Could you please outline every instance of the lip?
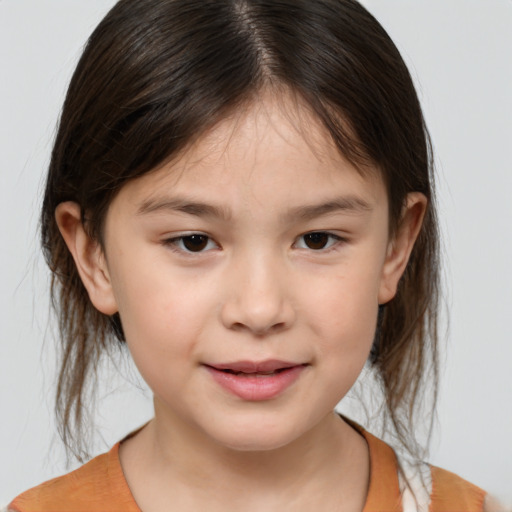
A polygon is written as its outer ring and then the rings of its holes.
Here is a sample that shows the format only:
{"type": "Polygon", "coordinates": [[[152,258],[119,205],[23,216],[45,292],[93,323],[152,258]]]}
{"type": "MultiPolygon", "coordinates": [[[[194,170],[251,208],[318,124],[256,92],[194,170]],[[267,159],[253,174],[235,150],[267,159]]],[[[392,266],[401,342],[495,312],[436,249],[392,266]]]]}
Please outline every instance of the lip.
{"type": "Polygon", "coordinates": [[[243,361],[239,361],[228,363],[215,364],[207,365],[219,370],[230,370],[234,372],[252,373],[271,372],[300,365],[298,363],[280,360],[267,360],[258,362],[254,361],[245,360],[243,361]]]}
{"type": "Polygon", "coordinates": [[[246,401],[260,401],[269,400],[280,395],[298,379],[308,365],[307,364],[276,360],[267,360],[262,362],[248,361],[241,361],[220,364],[204,365],[216,383],[224,389],[246,401]]]}

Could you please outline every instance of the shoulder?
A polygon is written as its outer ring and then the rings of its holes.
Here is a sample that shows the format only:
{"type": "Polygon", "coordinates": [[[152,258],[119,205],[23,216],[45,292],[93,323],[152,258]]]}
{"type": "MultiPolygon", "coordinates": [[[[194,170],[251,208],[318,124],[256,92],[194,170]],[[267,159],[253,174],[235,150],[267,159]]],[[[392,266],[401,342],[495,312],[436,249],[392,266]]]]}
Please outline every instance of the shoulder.
{"type": "MultiPolygon", "coordinates": [[[[389,445],[360,428],[360,431],[367,440],[370,450],[371,468],[369,498],[378,498],[376,502],[382,502],[382,497],[391,486],[397,490],[401,504],[400,509],[404,511],[457,512],[503,512],[500,508],[489,508],[493,502],[488,500],[486,492],[480,488],[457,475],[449,471],[417,461],[413,462],[399,456],[389,445]],[[385,482],[385,489],[380,489],[374,497],[372,493],[377,487],[376,482],[385,482]]],[[[374,510],[371,506],[367,510],[374,510]]]]}
{"type": "Polygon", "coordinates": [[[57,478],[48,481],[23,493],[13,500],[8,507],[9,512],[98,512],[107,508],[109,511],[138,512],[138,508],[133,509],[133,502],[120,467],[118,456],[118,444],[111,451],[96,457],[76,470],[57,478]]]}
{"type": "Polygon", "coordinates": [[[456,496],[460,499],[463,499],[464,510],[470,511],[475,510],[486,512],[512,512],[512,508],[507,508],[496,499],[477,486],[450,472],[440,468],[432,467],[433,484],[432,495],[432,501],[436,500],[437,504],[446,503],[446,497],[451,497],[456,496]]]}
{"type": "Polygon", "coordinates": [[[52,510],[56,512],[63,510],[82,510],[81,503],[85,507],[86,498],[97,495],[104,488],[108,475],[108,454],[103,454],[93,459],[76,470],[64,475],[45,482],[23,493],[13,500],[8,509],[23,512],[52,510]]]}
{"type": "Polygon", "coordinates": [[[453,510],[464,510],[468,512],[480,512],[484,510],[484,501],[486,496],[486,492],[480,488],[457,475],[449,471],[433,466],[431,467],[432,481],[431,506],[432,511],[453,510]]]}

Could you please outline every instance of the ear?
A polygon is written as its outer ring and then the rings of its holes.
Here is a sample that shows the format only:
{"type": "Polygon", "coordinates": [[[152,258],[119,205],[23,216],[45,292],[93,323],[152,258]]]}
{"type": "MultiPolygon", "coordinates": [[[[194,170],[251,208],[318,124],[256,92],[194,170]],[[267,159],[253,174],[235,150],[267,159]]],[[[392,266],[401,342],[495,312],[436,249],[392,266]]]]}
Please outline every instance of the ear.
{"type": "Polygon", "coordinates": [[[421,228],[428,202],[427,198],[422,193],[416,192],[408,194],[402,213],[400,221],[394,236],[389,243],[385,262],[383,266],[379,291],[379,304],[384,304],[390,301],[396,294],[398,283],[406,268],[412,250],[421,228]]]}
{"type": "Polygon", "coordinates": [[[92,239],[86,231],[82,222],[80,206],[74,202],[63,202],[58,205],[55,211],[55,218],[61,234],[73,258],[81,279],[93,304],[100,312],[110,316],[118,311],[104,254],[99,242],[92,239]]]}

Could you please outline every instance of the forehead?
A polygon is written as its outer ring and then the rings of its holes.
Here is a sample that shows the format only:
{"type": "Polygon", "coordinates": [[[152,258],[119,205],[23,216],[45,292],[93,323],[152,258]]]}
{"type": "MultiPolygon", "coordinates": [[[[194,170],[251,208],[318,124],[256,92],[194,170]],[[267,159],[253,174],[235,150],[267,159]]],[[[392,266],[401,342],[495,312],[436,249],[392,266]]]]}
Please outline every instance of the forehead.
{"type": "Polygon", "coordinates": [[[364,196],[365,200],[371,202],[377,200],[383,189],[381,174],[376,168],[361,172],[342,155],[326,129],[303,101],[291,94],[265,93],[233,112],[191,144],[175,158],[142,177],[132,181],[123,187],[121,195],[128,197],[131,203],[150,202],[163,194],[176,193],[220,195],[223,201],[229,201],[234,204],[246,201],[248,197],[257,198],[263,203],[268,203],[272,199],[291,202],[328,195],[332,189],[348,194],[364,196]]]}

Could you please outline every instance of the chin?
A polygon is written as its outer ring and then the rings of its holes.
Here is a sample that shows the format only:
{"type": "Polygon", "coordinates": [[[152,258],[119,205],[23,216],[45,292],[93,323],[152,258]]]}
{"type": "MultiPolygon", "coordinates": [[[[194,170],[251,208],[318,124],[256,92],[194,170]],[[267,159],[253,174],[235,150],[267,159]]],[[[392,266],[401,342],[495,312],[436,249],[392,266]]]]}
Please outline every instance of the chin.
{"type": "Polygon", "coordinates": [[[220,432],[211,432],[212,437],[220,444],[231,450],[243,452],[256,452],[277,450],[293,442],[300,437],[303,433],[298,425],[290,423],[286,421],[276,422],[264,421],[260,418],[249,422],[233,422],[220,432]]]}

